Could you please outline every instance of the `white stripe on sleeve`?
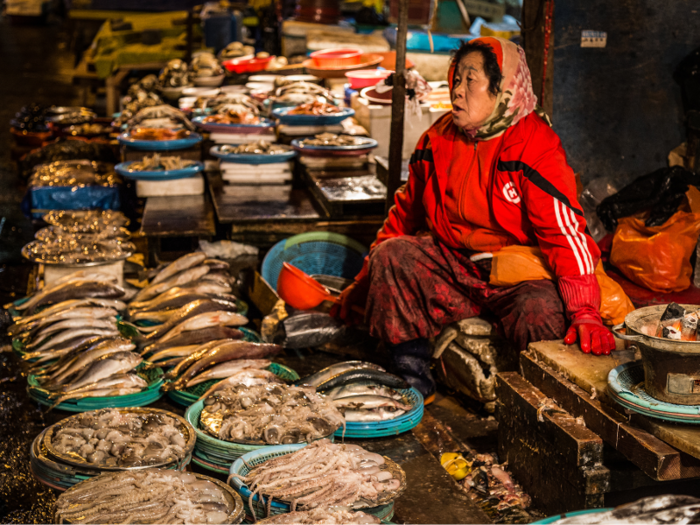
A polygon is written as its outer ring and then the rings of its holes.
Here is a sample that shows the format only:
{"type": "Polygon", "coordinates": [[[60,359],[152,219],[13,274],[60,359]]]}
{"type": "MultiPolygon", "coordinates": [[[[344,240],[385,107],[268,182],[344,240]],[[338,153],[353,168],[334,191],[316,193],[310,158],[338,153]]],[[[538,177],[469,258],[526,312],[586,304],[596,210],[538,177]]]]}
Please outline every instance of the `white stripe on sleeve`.
{"type": "Polygon", "coordinates": [[[559,206],[562,205],[562,211],[565,215],[565,211],[562,204],[554,197],[553,197],[555,213],[561,232],[566,238],[575,256],[579,269],[581,276],[586,274],[582,260],[577,247],[574,242],[570,234],[565,227],[559,210],[559,206]]]}
{"type": "Polygon", "coordinates": [[[587,242],[585,237],[583,233],[579,230],[579,225],[578,221],[575,216],[574,211],[568,208],[569,215],[571,219],[573,224],[572,229],[573,229],[573,233],[581,249],[588,268],[589,273],[594,273],[593,260],[589,250],[587,246],[587,242]]]}

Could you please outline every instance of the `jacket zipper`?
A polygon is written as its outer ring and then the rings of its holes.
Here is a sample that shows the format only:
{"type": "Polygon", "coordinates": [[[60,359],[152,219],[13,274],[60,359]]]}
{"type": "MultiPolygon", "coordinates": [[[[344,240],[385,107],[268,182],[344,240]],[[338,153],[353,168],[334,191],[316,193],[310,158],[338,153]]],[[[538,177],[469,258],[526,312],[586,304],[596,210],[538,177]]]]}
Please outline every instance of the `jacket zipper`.
{"type": "Polygon", "coordinates": [[[463,205],[464,196],[465,190],[465,186],[473,168],[475,162],[477,158],[477,146],[478,142],[474,140],[474,154],[471,160],[469,168],[462,180],[460,187],[459,200],[459,213],[462,220],[466,221],[463,205]]]}

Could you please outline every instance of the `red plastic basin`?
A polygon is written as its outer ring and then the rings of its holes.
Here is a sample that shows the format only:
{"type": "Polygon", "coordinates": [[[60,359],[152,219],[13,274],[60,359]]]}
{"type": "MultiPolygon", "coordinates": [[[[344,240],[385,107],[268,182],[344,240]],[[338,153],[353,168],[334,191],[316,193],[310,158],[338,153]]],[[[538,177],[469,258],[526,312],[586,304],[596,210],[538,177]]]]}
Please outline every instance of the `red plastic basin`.
{"type": "Polygon", "coordinates": [[[359,64],[361,61],[362,51],[357,49],[345,48],[333,49],[322,50],[314,52],[309,55],[315,65],[322,68],[326,68],[350,66],[359,64]]]}

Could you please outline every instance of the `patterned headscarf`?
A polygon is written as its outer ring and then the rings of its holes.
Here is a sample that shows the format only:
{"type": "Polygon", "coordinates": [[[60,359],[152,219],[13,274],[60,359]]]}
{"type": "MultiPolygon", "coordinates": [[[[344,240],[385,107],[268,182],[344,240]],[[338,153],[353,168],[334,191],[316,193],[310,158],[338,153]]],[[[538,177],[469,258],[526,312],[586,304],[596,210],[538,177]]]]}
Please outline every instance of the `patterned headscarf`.
{"type": "MultiPolygon", "coordinates": [[[[502,77],[494,110],[484,123],[479,128],[462,130],[473,139],[486,140],[500,135],[509,127],[515,125],[518,121],[534,111],[551,125],[549,119],[542,109],[537,105],[537,99],[532,88],[531,76],[523,49],[511,41],[496,37],[480,37],[471,41],[488,45],[494,52],[497,58],[502,77]]],[[[453,86],[454,72],[457,65],[453,59],[448,72],[448,81],[451,92],[453,86]]]]}

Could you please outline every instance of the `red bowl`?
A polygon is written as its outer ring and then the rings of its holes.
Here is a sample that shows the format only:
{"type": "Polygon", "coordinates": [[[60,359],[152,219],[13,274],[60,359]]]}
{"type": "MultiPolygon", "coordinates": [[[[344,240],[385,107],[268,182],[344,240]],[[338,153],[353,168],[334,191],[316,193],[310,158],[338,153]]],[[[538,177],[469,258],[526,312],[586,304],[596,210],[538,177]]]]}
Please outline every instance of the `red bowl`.
{"type": "Polygon", "coordinates": [[[52,138],[52,131],[38,132],[30,132],[19,130],[13,127],[12,126],[11,131],[18,146],[33,147],[40,147],[46,141],[52,138]]]}
{"type": "Polygon", "coordinates": [[[342,48],[340,49],[330,49],[313,52],[309,55],[315,65],[321,68],[331,68],[358,65],[361,61],[362,51],[357,49],[342,48]]]}
{"type": "Polygon", "coordinates": [[[265,70],[269,64],[276,56],[271,56],[264,58],[254,58],[250,59],[246,58],[229,59],[222,62],[222,66],[226,68],[230,72],[238,74],[251,73],[265,70]]]}
{"type": "Polygon", "coordinates": [[[394,71],[385,70],[370,69],[364,70],[350,71],[344,74],[349,80],[351,89],[359,90],[368,87],[374,86],[384,79],[391,75],[394,71]]]}
{"type": "Polygon", "coordinates": [[[283,267],[279,275],[277,283],[277,292],[280,298],[295,309],[302,310],[307,310],[315,307],[319,305],[331,295],[327,288],[301,270],[286,262],[283,262],[283,267]]]}

